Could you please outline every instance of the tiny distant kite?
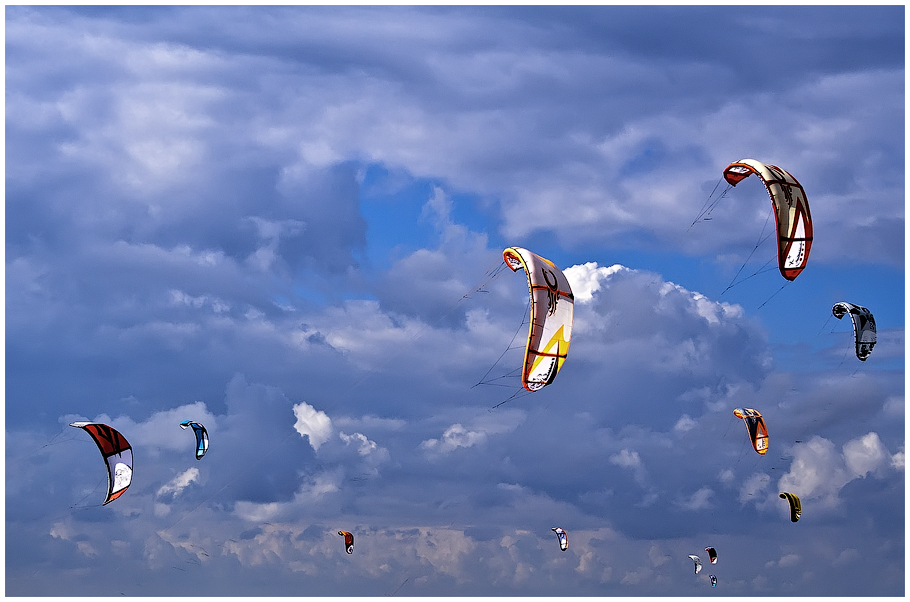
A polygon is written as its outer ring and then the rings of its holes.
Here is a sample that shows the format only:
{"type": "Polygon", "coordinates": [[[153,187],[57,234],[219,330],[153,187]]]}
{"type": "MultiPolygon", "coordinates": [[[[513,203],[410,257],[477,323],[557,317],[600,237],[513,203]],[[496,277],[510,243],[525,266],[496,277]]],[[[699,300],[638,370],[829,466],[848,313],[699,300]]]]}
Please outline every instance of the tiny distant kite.
{"type": "Polygon", "coordinates": [[[503,250],[503,257],[506,264],[512,271],[525,270],[531,299],[529,332],[522,372],[522,386],[529,391],[536,391],[552,383],[567,357],[572,330],[574,313],[574,296],[568,281],[561,270],[548,260],[520,247],[510,247],[503,250]]]}
{"type": "Polygon", "coordinates": [[[694,561],[695,570],[695,574],[698,574],[702,569],[702,563],[700,559],[697,555],[691,554],[687,556],[694,561]]]}
{"type": "Polygon", "coordinates": [[[794,280],[806,266],[813,239],[813,227],[808,203],[804,189],[791,174],[779,167],[751,159],[743,159],[727,165],[722,176],[733,187],[753,173],[759,177],[766,188],[771,199],[775,214],[777,227],[779,268],[781,275],[788,281],[794,280]]]}
{"type": "Polygon", "coordinates": [[[196,447],[195,456],[197,460],[200,460],[205,454],[208,448],[208,437],[206,429],[202,424],[189,420],[185,420],[178,425],[184,430],[191,426],[193,428],[196,438],[196,447]]]}
{"type": "Polygon", "coordinates": [[[108,476],[108,489],[103,505],[107,504],[121,496],[127,489],[131,483],[133,463],[133,456],[131,446],[120,432],[105,424],[85,422],[73,422],[69,426],[83,429],[90,435],[97,445],[107,466],[108,476]]]}
{"type": "Polygon", "coordinates": [[[716,587],[717,581],[716,576],[712,574],[710,575],[709,575],[712,587],[716,587]]]}
{"type": "Polygon", "coordinates": [[[736,408],[733,413],[737,417],[744,420],[754,449],[758,454],[763,455],[767,453],[769,440],[767,430],[761,414],[756,410],[749,408],[736,408]]]}
{"type": "Polygon", "coordinates": [[[785,492],[779,493],[779,497],[788,501],[790,509],[790,520],[795,523],[801,518],[801,505],[799,497],[793,493],[785,492]]]}
{"type": "Polygon", "coordinates": [[[864,361],[868,358],[876,342],[876,327],[873,315],[869,310],[864,307],[844,302],[839,302],[834,305],[832,309],[833,315],[839,320],[848,313],[851,315],[854,329],[856,350],[856,355],[859,360],[864,361]]]}
{"type": "Polygon", "coordinates": [[[568,547],[567,534],[563,529],[559,527],[555,527],[555,528],[550,529],[555,532],[558,538],[559,543],[561,551],[566,551],[568,547]]]}
{"type": "Polygon", "coordinates": [[[345,550],[347,554],[353,554],[354,538],[351,532],[344,531],[338,531],[339,535],[344,537],[345,550]]]}
{"type": "Polygon", "coordinates": [[[714,548],[712,547],[706,547],[705,550],[708,553],[710,562],[712,564],[716,564],[717,562],[717,554],[714,548]]]}

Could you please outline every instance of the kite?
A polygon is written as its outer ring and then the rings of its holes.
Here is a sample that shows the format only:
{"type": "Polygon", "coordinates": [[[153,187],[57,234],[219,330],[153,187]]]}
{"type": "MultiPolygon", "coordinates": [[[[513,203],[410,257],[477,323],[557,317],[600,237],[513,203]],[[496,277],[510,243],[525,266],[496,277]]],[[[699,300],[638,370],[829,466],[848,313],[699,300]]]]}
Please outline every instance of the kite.
{"type": "Polygon", "coordinates": [[[105,424],[86,422],[72,422],[69,426],[80,428],[88,432],[97,445],[107,466],[108,476],[108,489],[103,505],[108,504],[122,495],[130,485],[132,476],[133,460],[132,448],[125,438],[120,432],[105,424]]]}
{"type": "Polygon", "coordinates": [[[715,575],[711,574],[713,575],[709,575],[712,587],[716,587],[717,580],[715,575]]]}
{"type": "Polygon", "coordinates": [[[195,456],[198,461],[206,454],[208,447],[208,435],[206,429],[202,424],[190,420],[186,420],[180,423],[180,427],[184,430],[191,426],[193,429],[196,436],[196,447],[195,456]]]}
{"type": "Polygon", "coordinates": [[[749,408],[742,409],[736,408],[733,412],[735,416],[744,420],[746,424],[753,447],[758,454],[763,455],[768,451],[768,433],[761,414],[756,410],[749,408]]]}
{"type": "Polygon", "coordinates": [[[712,564],[716,564],[717,562],[717,554],[714,548],[712,547],[708,547],[704,549],[708,553],[711,565],[712,564]]]}
{"type": "Polygon", "coordinates": [[[696,575],[700,572],[702,568],[702,564],[699,557],[697,555],[691,554],[687,556],[694,561],[695,571],[696,575]]]}
{"type": "Polygon", "coordinates": [[[345,531],[338,531],[339,535],[344,537],[345,549],[347,554],[353,554],[353,545],[354,539],[353,535],[349,532],[345,531]]]}
{"type": "Polygon", "coordinates": [[[864,307],[844,302],[839,302],[834,305],[832,309],[833,315],[839,320],[848,313],[851,315],[854,329],[856,350],[856,355],[859,360],[864,361],[868,358],[876,342],[876,326],[872,313],[864,307]]]}
{"type": "Polygon", "coordinates": [[[568,547],[567,534],[562,528],[558,527],[550,529],[555,532],[558,538],[559,543],[561,551],[566,551],[568,547]]]}
{"type": "Polygon", "coordinates": [[[566,358],[571,337],[574,312],[574,296],[570,286],[562,271],[548,260],[520,247],[509,247],[502,252],[506,265],[515,272],[524,268],[528,280],[530,299],[530,323],[522,374],[522,384],[525,389],[532,392],[552,383],[566,358]]]}
{"type": "Polygon", "coordinates": [[[774,165],[768,165],[753,159],[742,159],[727,166],[723,173],[723,177],[731,186],[735,186],[741,181],[754,173],[760,178],[769,193],[774,209],[777,227],[779,270],[783,277],[789,281],[794,280],[806,266],[813,239],[813,227],[808,203],[804,189],[794,177],[786,171],[774,165]]]}
{"type": "Polygon", "coordinates": [[[782,492],[778,494],[781,499],[785,499],[789,502],[790,510],[790,520],[795,523],[800,519],[801,513],[801,505],[799,497],[792,493],[782,492]]]}

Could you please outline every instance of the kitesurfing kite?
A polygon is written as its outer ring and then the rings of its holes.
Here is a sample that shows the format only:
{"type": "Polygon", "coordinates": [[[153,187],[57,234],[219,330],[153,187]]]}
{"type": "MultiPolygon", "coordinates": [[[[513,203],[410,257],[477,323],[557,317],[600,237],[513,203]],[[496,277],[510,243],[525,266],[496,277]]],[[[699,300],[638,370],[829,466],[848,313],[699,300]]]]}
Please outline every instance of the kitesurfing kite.
{"type": "Polygon", "coordinates": [[[702,564],[699,557],[697,555],[691,554],[687,556],[694,561],[695,571],[696,575],[700,572],[702,568],[702,564]]]}
{"type": "Polygon", "coordinates": [[[735,416],[744,420],[754,449],[758,454],[763,455],[768,451],[768,433],[761,414],[756,410],[749,408],[736,408],[733,412],[735,416]]]}
{"type": "Polygon", "coordinates": [[[712,587],[716,587],[717,580],[715,575],[711,574],[713,575],[709,575],[712,587]]]}
{"type": "Polygon", "coordinates": [[[555,532],[558,538],[559,543],[561,551],[566,551],[568,547],[567,534],[562,528],[558,527],[550,529],[555,532]]]}
{"type": "Polygon", "coordinates": [[[731,186],[735,186],[741,181],[754,173],[760,178],[769,193],[774,210],[777,228],[779,269],[783,277],[789,281],[794,280],[806,266],[813,239],[813,227],[808,203],[804,189],[794,177],[782,168],[752,159],[742,159],[727,166],[723,173],[724,178],[731,186]]]}
{"type": "Polygon", "coordinates": [[[97,445],[106,464],[108,475],[108,489],[103,505],[107,504],[121,496],[127,489],[131,483],[133,463],[133,456],[131,446],[120,432],[105,424],[86,422],[73,422],[70,426],[83,429],[91,436],[97,445]]]}
{"type": "Polygon", "coordinates": [[[782,492],[778,494],[781,499],[785,499],[789,502],[790,510],[790,520],[795,523],[800,519],[801,513],[801,505],[799,497],[792,493],[786,492],[782,492]]]}
{"type": "Polygon", "coordinates": [[[566,358],[571,337],[574,312],[574,296],[570,286],[562,271],[550,261],[520,247],[509,247],[502,252],[506,265],[515,272],[524,268],[528,280],[530,299],[530,325],[522,372],[522,386],[529,391],[536,391],[552,383],[566,358]]]}
{"type": "Polygon", "coordinates": [[[180,423],[180,427],[185,430],[189,427],[193,428],[196,438],[196,447],[195,456],[197,460],[200,460],[205,454],[208,448],[208,435],[205,427],[201,424],[194,421],[186,420],[180,423]]]}
{"type": "Polygon", "coordinates": [[[350,532],[344,531],[338,531],[339,535],[344,537],[345,550],[347,554],[353,554],[353,545],[354,540],[353,536],[350,532]]]}
{"type": "Polygon", "coordinates": [[[712,547],[708,547],[704,549],[708,553],[710,562],[712,564],[716,564],[717,562],[717,554],[714,548],[712,547]]]}
{"type": "Polygon", "coordinates": [[[864,307],[844,302],[840,302],[833,305],[832,312],[836,318],[840,319],[848,313],[851,315],[854,329],[856,350],[856,355],[859,360],[864,361],[868,358],[876,342],[876,326],[872,313],[864,307]]]}

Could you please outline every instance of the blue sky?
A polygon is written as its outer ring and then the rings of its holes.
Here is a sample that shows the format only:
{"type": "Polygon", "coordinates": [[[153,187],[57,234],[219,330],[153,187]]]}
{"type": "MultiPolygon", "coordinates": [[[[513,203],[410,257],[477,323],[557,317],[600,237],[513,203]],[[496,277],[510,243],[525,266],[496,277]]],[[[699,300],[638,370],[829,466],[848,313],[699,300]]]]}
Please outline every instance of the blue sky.
{"type": "Polygon", "coordinates": [[[6,7],[6,579],[6,595],[625,596],[903,596],[905,592],[904,6],[409,7],[6,7]],[[528,248],[564,269],[577,299],[570,355],[553,385],[497,407],[514,389],[476,384],[491,367],[506,372],[521,361],[508,347],[527,309],[525,277],[509,273],[472,293],[508,245],[528,248]],[[776,257],[773,244],[756,245],[772,207],[755,177],[734,188],[705,221],[691,225],[728,163],[745,157],[779,165],[797,177],[807,192],[816,233],[807,269],[787,286],[775,268],[725,290],[741,265],[747,275],[776,257]],[[101,421],[120,430],[135,450],[134,482],[121,498],[102,508],[105,468],[87,434],[66,425],[75,420],[101,421]],[[877,319],[878,343],[867,362],[854,357],[851,326],[830,316],[839,300],[869,307],[877,319]],[[770,433],[770,452],[755,455],[734,407],[761,410],[770,433]],[[210,433],[210,452],[199,462],[181,420],[200,421],[210,433]],[[720,558],[696,576],[689,558],[710,545],[720,558]],[[779,490],[801,495],[803,518],[793,525],[779,490]],[[355,534],[354,554],[346,555],[339,529],[355,534]],[[551,527],[568,532],[569,550],[561,552],[551,527]]]}

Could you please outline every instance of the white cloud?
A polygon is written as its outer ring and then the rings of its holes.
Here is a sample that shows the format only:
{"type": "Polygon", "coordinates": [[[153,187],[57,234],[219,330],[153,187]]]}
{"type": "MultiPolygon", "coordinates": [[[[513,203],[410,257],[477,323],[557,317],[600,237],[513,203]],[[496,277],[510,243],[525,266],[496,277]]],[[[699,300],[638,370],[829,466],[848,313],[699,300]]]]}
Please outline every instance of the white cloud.
{"type": "Polygon", "coordinates": [[[156,495],[160,497],[168,494],[172,494],[176,497],[184,489],[199,478],[199,470],[194,467],[179,474],[169,482],[158,489],[156,495]]]}
{"type": "MultiPolygon", "coordinates": [[[[348,447],[354,448],[360,459],[356,466],[356,470],[360,471],[359,476],[374,476],[378,474],[378,466],[390,459],[390,454],[388,450],[360,433],[354,433],[350,435],[343,432],[339,432],[339,439],[348,447]]],[[[347,463],[344,464],[353,470],[355,467],[347,463]]]]}
{"type": "Polygon", "coordinates": [[[615,273],[629,268],[618,264],[608,267],[598,267],[597,262],[588,262],[581,265],[576,265],[566,268],[563,272],[571,287],[576,301],[583,303],[590,301],[593,297],[594,293],[600,290],[602,282],[615,273]]]}
{"type": "Polygon", "coordinates": [[[630,468],[634,469],[639,468],[642,466],[641,460],[639,454],[633,450],[624,449],[617,454],[611,455],[609,459],[611,463],[615,464],[624,468],[630,468]]]}
{"type": "Polygon", "coordinates": [[[456,423],[447,428],[440,439],[432,438],[421,442],[420,448],[428,452],[432,452],[436,454],[447,454],[459,448],[467,448],[485,443],[490,435],[500,434],[510,432],[523,422],[525,414],[522,410],[506,410],[499,411],[495,416],[482,416],[471,420],[467,427],[460,423],[456,423]]]}
{"type": "Polygon", "coordinates": [[[692,511],[697,510],[701,510],[711,508],[712,505],[710,501],[715,492],[711,489],[707,487],[703,487],[687,498],[677,501],[677,505],[684,510],[692,511]]]}
{"type": "MultiPolygon", "coordinates": [[[[625,448],[618,453],[611,455],[609,458],[610,463],[619,466],[632,472],[635,482],[644,488],[647,482],[647,472],[638,452],[625,448]]],[[[646,506],[656,501],[658,494],[652,491],[647,494],[641,504],[646,506]]]]}
{"type": "Polygon", "coordinates": [[[379,446],[374,442],[370,440],[364,435],[360,433],[356,433],[349,435],[343,432],[339,432],[339,438],[346,444],[353,444],[357,446],[358,453],[362,456],[367,456],[380,450],[379,446]]]}
{"type": "Polygon", "coordinates": [[[887,451],[876,433],[871,432],[861,437],[847,442],[843,447],[843,454],[846,466],[854,476],[864,478],[867,474],[876,470],[880,467],[888,464],[891,459],[887,451]]]}
{"type": "Polygon", "coordinates": [[[304,402],[294,405],[293,410],[297,420],[294,425],[295,430],[302,436],[308,437],[309,442],[313,449],[318,451],[319,447],[331,437],[333,430],[330,418],[323,411],[318,411],[312,406],[304,402]]]}
{"type": "Polygon", "coordinates": [[[698,423],[686,414],[683,414],[674,426],[673,429],[678,432],[686,432],[691,430],[696,427],[698,423]]]}
{"type": "Polygon", "coordinates": [[[819,507],[835,507],[839,502],[838,493],[848,483],[857,478],[863,478],[869,474],[877,475],[889,468],[897,468],[903,459],[891,455],[884,447],[877,433],[871,432],[865,435],[848,441],[839,453],[832,441],[817,436],[795,448],[794,459],[788,472],[782,476],[778,484],[779,490],[794,493],[802,499],[814,500],[819,507]]]}
{"type": "Polygon", "coordinates": [[[470,431],[460,424],[456,423],[449,427],[443,434],[441,439],[429,439],[422,442],[419,447],[428,451],[434,451],[440,453],[448,453],[460,447],[471,447],[485,441],[487,437],[486,432],[476,431],[470,431]]]}

